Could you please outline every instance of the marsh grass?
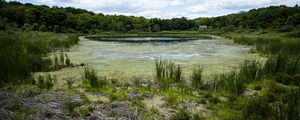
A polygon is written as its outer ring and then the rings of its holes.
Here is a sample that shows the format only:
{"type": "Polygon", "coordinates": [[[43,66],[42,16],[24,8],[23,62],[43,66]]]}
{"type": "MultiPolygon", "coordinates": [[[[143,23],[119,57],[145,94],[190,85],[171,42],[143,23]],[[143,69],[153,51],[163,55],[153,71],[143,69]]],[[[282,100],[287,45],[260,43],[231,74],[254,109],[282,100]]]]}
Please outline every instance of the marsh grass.
{"type": "Polygon", "coordinates": [[[71,90],[74,83],[74,80],[70,79],[66,80],[67,85],[69,90],[71,90]]]}
{"type": "Polygon", "coordinates": [[[155,75],[156,80],[160,82],[161,81],[166,81],[170,80],[172,82],[180,82],[182,78],[182,69],[180,65],[175,65],[174,63],[170,62],[169,62],[165,60],[156,59],[155,62],[155,69],[156,77],[155,75]]]}
{"type": "Polygon", "coordinates": [[[37,85],[37,87],[41,89],[45,89],[49,90],[50,89],[54,86],[54,82],[56,78],[52,76],[49,74],[48,74],[44,76],[43,75],[39,75],[36,81],[37,85]]]}
{"type": "Polygon", "coordinates": [[[72,118],[73,115],[76,107],[76,103],[73,101],[72,101],[71,97],[69,97],[65,100],[64,107],[66,111],[66,113],[67,111],[72,118]]]}
{"type": "Polygon", "coordinates": [[[94,89],[98,89],[97,90],[104,88],[107,84],[106,79],[106,77],[99,77],[94,69],[90,67],[86,67],[84,68],[83,83],[84,85],[94,89]]]}
{"type": "Polygon", "coordinates": [[[277,54],[281,52],[283,52],[286,54],[291,55],[295,55],[300,54],[300,42],[297,40],[286,40],[283,38],[265,37],[254,37],[242,35],[238,36],[225,36],[228,38],[233,39],[235,43],[254,46],[254,49],[258,52],[264,54],[270,54],[272,55],[277,54]]]}
{"type": "Polygon", "coordinates": [[[65,63],[68,67],[69,65],[70,67],[71,63],[70,59],[66,53],[65,56],[66,58],[65,63]]]}
{"type": "Polygon", "coordinates": [[[201,88],[203,84],[203,79],[202,81],[203,77],[203,68],[200,66],[196,66],[193,70],[191,77],[192,82],[191,82],[193,87],[196,89],[200,89],[201,88]]]}
{"type": "Polygon", "coordinates": [[[300,115],[299,111],[300,107],[300,102],[299,100],[300,92],[299,88],[292,87],[289,92],[282,97],[285,98],[281,100],[274,103],[269,103],[267,98],[262,96],[256,97],[248,101],[247,105],[245,106],[243,110],[243,114],[245,119],[256,120],[270,119],[283,120],[296,120],[300,119],[300,115]]]}
{"type": "Polygon", "coordinates": [[[77,44],[79,39],[77,35],[66,35],[50,33],[28,32],[21,32],[23,33],[14,32],[8,33],[4,32],[0,32],[0,78],[0,82],[1,86],[4,84],[16,84],[21,82],[26,83],[31,76],[31,72],[48,71],[53,70],[51,66],[52,66],[49,59],[45,57],[50,52],[59,49],[69,48],[72,45],[77,44]],[[54,45],[53,41],[57,42],[54,45]],[[61,39],[59,40],[52,40],[54,39],[61,39]]]}
{"type": "Polygon", "coordinates": [[[265,64],[264,69],[265,74],[269,75],[270,76],[275,75],[279,73],[286,73],[292,75],[297,74],[295,73],[300,73],[300,56],[289,56],[284,53],[280,53],[280,54],[272,56],[267,60],[265,64]]]}
{"type": "Polygon", "coordinates": [[[240,65],[236,71],[233,71],[228,73],[224,73],[220,75],[217,75],[213,78],[215,78],[214,82],[214,86],[215,90],[220,91],[222,91],[230,93],[239,95],[242,94],[245,89],[245,84],[250,83],[254,81],[257,81],[262,79],[262,66],[258,61],[254,60],[252,61],[245,61],[240,65]]]}

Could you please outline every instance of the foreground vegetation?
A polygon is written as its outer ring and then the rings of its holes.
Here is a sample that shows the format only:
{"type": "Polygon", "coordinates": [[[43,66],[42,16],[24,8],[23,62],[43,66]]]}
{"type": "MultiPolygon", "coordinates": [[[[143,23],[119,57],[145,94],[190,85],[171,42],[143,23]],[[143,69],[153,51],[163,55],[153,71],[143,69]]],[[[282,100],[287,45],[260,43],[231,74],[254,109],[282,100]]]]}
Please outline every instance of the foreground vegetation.
{"type": "MultiPolygon", "coordinates": [[[[191,20],[180,18],[163,20],[159,19],[146,19],[141,17],[107,16],[78,9],[41,6],[1,1],[0,6],[0,26],[1,30],[0,35],[0,113],[1,119],[37,119],[41,118],[54,119],[172,119],[177,120],[192,119],[196,120],[203,119],[215,119],[230,120],[234,119],[265,120],[281,119],[296,120],[300,119],[300,61],[299,22],[299,6],[292,7],[280,6],[257,9],[244,13],[235,14],[213,18],[202,18],[191,20]],[[82,64],[75,67],[65,52],[79,41],[78,35],[65,33],[70,32],[98,33],[101,31],[107,31],[100,34],[100,37],[115,36],[122,37],[129,36],[133,37],[142,36],[201,37],[205,34],[222,36],[231,39],[238,44],[253,46],[251,51],[267,58],[267,61],[252,60],[244,61],[233,71],[212,75],[211,79],[204,79],[203,71],[207,68],[197,64],[190,75],[178,64],[162,59],[157,59],[153,62],[155,67],[152,78],[134,77],[127,81],[120,79],[108,79],[110,76],[103,76],[91,66],[82,64]],[[62,70],[82,69],[80,78],[66,75],[62,78],[57,77],[54,71],[62,70]],[[204,31],[156,32],[164,30],[191,30],[202,24],[213,26],[214,29],[204,31]],[[58,33],[46,32],[36,32],[39,31],[52,31],[58,33]],[[121,35],[120,32],[130,32],[121,35]],[[228,21],[233,17],[235,21],[228,21]],[[64,21],[59,24],[55,21],[64,21]],[[61,31],[65,34],[57,34],[61,31]],[[250,19],[254,17],[259,19],[250,19]]],[[[90,37],[97,39],[99,35],[90,37]]],[[[207,38],[213,37],[203,36],[207,38]]]]}
{"type": "Polygon", "coordinates": [[[51,33],[29,32],[12,32],[14,33],[6,32],[0,32],[0,52],[0,57],[1,61],[0,66],[1,66],[0,71],[0,80],[1,78],[0,84],[8,84],[22,82],[26,81],[31,80],[31,73],[34,72],[44,71],[45,72],[50,71],[57,70],[63,67],[71,64],[69,59],[67,55],[63,53],[65,50],[73,45],[77,44],[79,39],[77,35],[57,34],[51,33]],[[52,53],[53,57],[48,57],[49,53],[52,53]]]}

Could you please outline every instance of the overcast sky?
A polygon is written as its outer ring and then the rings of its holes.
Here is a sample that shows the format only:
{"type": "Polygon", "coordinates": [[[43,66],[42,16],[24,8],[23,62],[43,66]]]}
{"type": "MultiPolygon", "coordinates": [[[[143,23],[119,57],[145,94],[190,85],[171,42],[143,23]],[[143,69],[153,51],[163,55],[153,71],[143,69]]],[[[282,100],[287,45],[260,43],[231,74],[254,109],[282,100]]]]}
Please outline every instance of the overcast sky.
{"type": "Polygon", "coordinates": [[[147,18],[155,18],[153,17],[165,18],[182,17],[182,16],[190,18],[219,16],[231,13],[236,13],[242,11],[246,11],[253,8],[257,8],[264,7],[272,5],[282,5],[293,6],[297,4],[300,4],[300,0],[16,0],[25,3],[42,4],[52,6],[75,7],[84,9],[98,13],[109,14],[126,15],[143,16],[147,18]]]}

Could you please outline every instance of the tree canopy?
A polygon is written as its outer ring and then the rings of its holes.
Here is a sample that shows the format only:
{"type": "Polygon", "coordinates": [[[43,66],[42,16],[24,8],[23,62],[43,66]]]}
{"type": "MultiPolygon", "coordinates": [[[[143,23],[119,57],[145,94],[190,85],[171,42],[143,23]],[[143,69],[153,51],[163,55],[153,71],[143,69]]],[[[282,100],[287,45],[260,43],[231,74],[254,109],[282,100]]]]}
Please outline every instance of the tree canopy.
{"type": "Polygon", "coordinates": [[[15,27],[19,28],[30,25],[30,30],[52,31],[59,32],[81,32],[85,33],[101,31],[136,32],[134,31],[148,32],[171,31],[176,30],[180,31],[191,30],[197,30],[199,25],[205,25],[210,26],[213,28],[229,28],[260,29],[266,29],[270,28],[274,29],[283,28],[289,28],[289,26],[296,26],[300,24],[300,9],[297,5],[293,7],[282,6],[272,6],[264,8],[253,9],[247,12],[243,12],[216,17],[208,18],[204,18],[188,19],[184,17],[178,18],[167,19],[153,18],[149,19],[141,17],[118,15],[106,15],[72,7],[59,7],[55,6],[51,7],[44,5],[35,5],[28,3],[22,3],[14,1],[7,2],[3,0],[0,0],[0,27],[2,30],[8,27],[15,27]]]}

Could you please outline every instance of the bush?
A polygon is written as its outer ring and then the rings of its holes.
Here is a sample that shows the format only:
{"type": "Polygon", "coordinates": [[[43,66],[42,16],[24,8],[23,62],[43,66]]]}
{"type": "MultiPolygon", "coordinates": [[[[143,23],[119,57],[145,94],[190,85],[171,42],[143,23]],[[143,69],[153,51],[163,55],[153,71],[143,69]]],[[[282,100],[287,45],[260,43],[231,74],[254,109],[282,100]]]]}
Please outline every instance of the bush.
{"type": "Polygon", "coordinates": [[[285,26],[281,26],[278,30],[280,32],[289,32],[293,31],[293,26],[289,25],[283,25],[285,26]]]}
{"type": "Polygon", "coordinates": [[[39,31],[47,31],[47,29],[45,25],[41,25],[39,28],[39,31]]]}
{"type": "Polygon", "coordinates": [[[54,25],[53,32],[57,33],[61,32],[60,26],[56,25],[54,25]]]}
{"type": "Polygon", "coordinates": [[[34,23],[32,26],[32,30],[36,30],[35,31],[39,30],[39,26],[38,23],[34,23]]]}
{"type": "Polygon", "coordinates": [[[22,31],[30,31],[30,24],[26,23],[22,26],[21,30],[22,28],[22,31]]]}

